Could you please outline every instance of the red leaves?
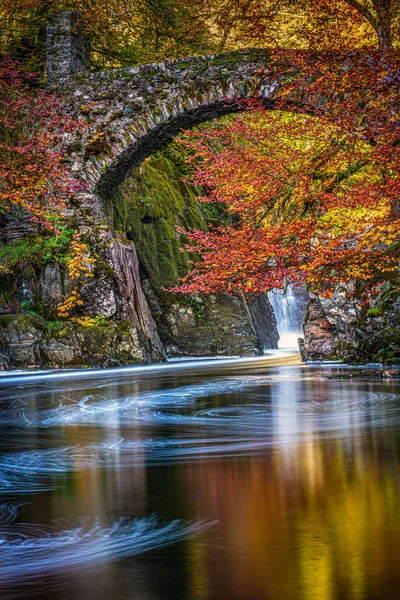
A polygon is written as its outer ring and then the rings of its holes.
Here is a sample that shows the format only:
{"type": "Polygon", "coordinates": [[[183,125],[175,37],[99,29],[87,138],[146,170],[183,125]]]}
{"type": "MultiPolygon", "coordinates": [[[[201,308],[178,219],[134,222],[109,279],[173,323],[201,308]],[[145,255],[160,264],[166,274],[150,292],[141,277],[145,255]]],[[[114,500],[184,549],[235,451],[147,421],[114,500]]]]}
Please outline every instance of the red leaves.
{"type": "Polygon", "coordinates": [[[63,217],[67,202],[80,188],[80,184],[72,179],[65,163],[66,156],[62,149],[62,136],[66,133],[76,130],[78,124],[66,114],[59,99],[44,90],[32,90],[30,84],[32,77],[23,73],[15,62],[6,57],[0,57],[0,175],[1,179],[0,196],[0,211],[4,212],[16,207],[28,212],[36,224],[54,229],[63,217]]]}
{"type": "Polygon", "coordinates": [[[359,280],[373,288],[398,268],[400,248],[399,228],[400,76],[400,60],[395,52],[341,53],[324,55],[318,60],[311,53],[278,51],[268,70],[268,77],[281,81],[275,100],[279,112],[261,114],[257,105],[248,113],[204,131],[185,134],[184,143],[196,154],[191,160],[196,168],[194,181],[210,191],[204,202],[224,203],[230,216],[225,226],[205,232],[191,231],[186,235],[202,259],[177,290],[188,292],[243,291],[260,292],[289,283],[306,284],[313,289],[329,291],[338,281],[359,280]],[[304,115],[305,111],[313,113],[314,117],[304,115]],[[293,111],[303,115],[294,118],[293,111]]]}

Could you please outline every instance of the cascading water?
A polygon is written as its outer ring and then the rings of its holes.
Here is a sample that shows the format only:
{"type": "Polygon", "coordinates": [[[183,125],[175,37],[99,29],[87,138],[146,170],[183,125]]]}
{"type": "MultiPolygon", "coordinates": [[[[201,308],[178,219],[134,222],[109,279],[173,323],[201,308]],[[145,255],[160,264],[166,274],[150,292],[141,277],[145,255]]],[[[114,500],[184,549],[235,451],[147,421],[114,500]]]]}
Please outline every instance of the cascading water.
{"type": "Polygon", "coordinates": [[[302,290],[294,290],[289,286],[286,291],[279,289],[273,290],[270,294],[270,301],[272,305],[277,322],[277,326],[280,337],[278,344],[279,349],[298,349],[298,339],[302,334],[302,327],[304,320],[307,301],[307,294],[302,290]]]}

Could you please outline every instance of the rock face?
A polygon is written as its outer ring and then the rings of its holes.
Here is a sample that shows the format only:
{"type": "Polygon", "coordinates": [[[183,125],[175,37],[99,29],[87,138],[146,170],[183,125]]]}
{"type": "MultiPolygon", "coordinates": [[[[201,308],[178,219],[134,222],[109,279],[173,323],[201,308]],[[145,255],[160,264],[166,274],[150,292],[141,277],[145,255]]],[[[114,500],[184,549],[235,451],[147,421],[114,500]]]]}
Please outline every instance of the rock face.
{"type": "Polygon", "coordinates": [[[335,360],[339,359],[344,361],[358,363],[374,361],[379,362],[398,362],[400,358],[400,303],[398,297],[398,292],[394,293],[397,287],[386,284],[381,287],[380,292],[368,310],[359,302],[355,300],[349,300],[343,289],[338,288],[330,299],[313,296],[308,305],[304,326],[304,339],[300,343],[300,348],[303,360],[310,361],[335,360]]]}
{"type": "Polygon", "coordinates": [[[203,301],[195,303],[191,306],[184,306],[174,303],[170,308],[166,318],[171,334],[166,346],[168,354],[172,356],[215,356],[219,355],[248,356],[261,354],[263,346],[261,340],[257,335],[250,315],[244,303],[237,298],[226,296],[212,296],[203,301]]]}
{"type": "Polygon", "coordinates": [[[301,354],[304,361],[318,361],[337,358],[335,354],[337,342],[336,333],[323,308],[319,299],[313,299],[308,303],[304,326],[304,338],[303,342],[300,346],[301,354]]]}
{"type": "Polygon", "coordinates": [[[267,294],[262,294],[257,297],[249,300],[248,304],[253,324],[254,330],[261,345],[262,349],[272,349],[278,347],[279,335],[277,328],[277,321],[271,304],[267,294]]]}
{"type": "Polygon", "coordinates": [[[258,90],[266,100],[273,91],[273,82],[260,88],[257,73],[269,60],[269,51],[257,49],[204,57],[196,57],[93,74],[88,73],[89,50],[75,10],[49,15],[47,31],[47,68],[49,83],[55,91],[61,91],[67,112],[88,125],[62,137],[72,175],[84,184],[68,209],[80,238],[96,253],[97,261],[90,279],[81,282],[78,302],[67,312],[69,321],[60,321],[58,307],[75,292],[66,267],[68,260],[60,248],[49,247],[44,235],[31,226],[26,214],[11,214],[1,223],[0,252],[11,261],[11,269],[0,272],[0,305],[9,306],[18,314],[2,316],[0,367],[17,368],[48,365],[109,364],[165,360],[166,355],[255,354],[266,344],[274,344],[274,321],[268,335],[262,330],[272,314],[267,299],[255,303],[251,310],[245,301],[232,298],[204,298],[177,296],[166,291],[188,272],[190,257],[179,249],[182,243],[175,226],[207,228],[207,219],[192,187],[183,182],[172,161],[154,153],[163,148],[182,130],[218,116],[244,109],[238,98],[251,97],[258,90]]]}
{"type": "Polygon", "coordinates": [[[138,330],[128,322],[110,323],[94,328],[86,328],[76,329],[71,324],[62,326],[57,330],[51,330],[45,320],[35,316],[19,314],[15,315],[0,315],[0,369],[18,368],[22,369],[42,367],[80,367],[85,366],[92,367],[121,365],[134,362],[147,362],[154,358],[154,355],[138,336],[138,330]]]}
{"type": "Polygon", "coordinates": [[[236,99],[252,96],[258,89],[266,99],[274,86],[261,89],[255,74],[269,61],[269,52],[260,49],[203,57],[197,57],[94,74],[87,73],[89,50],[75,11],[49,15],[47,31],[47,69],[50,86],[61,91],[68,113],[87,122],[87,126],[64,136],[63,143],[69,155],[71,174],[84,184],[68,210],[81,237],[98,258],[91,277],[80,282],[79,299],[67,312],[69,321],[60,320],[58,307],[76,291],[68,275],[66,254],[58,246],[54,254],[43,234],[31,227],[26,214],[8,215],[0,235],[0,251],[11,260],[11,269],[0,272],[0,305],[9,306],[16,314],[2,317],[1,368],[108,364],[166,360],[166,354],[210,355],[215,354],[246,355],[259,353],[264,345],[274,343],[274,336],[261,332],[271,312],[266,299],[250,309],[246,302],[235,298],[178,296],[166,291],[189,269],[189,256],[179,250],[182,243],[175,226],[207,228],[207,219],[192,187],[183,182],[172,161],[164,156],[151,156],[158,150],[165,147],[181,130],[218,116],[243,109],[236,99]]]}

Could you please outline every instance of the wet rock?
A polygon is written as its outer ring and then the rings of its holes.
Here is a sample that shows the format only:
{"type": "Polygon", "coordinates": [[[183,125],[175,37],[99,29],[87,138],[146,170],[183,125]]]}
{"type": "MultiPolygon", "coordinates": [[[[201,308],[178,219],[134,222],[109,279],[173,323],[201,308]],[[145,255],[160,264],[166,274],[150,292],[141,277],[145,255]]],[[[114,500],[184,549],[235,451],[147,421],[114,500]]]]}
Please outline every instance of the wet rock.
{"type": "Polygon", "coordinates": [[[398,295],[392,293],[389,284],[383,284],[380,291],[368,309],[359,301],[350,298],[344,289],[339,287],[329,299],[318,297],[314,295],[308,305],[304,327],[304,346],[302,350],[303,360],[317,361],[338,359],[351,363],[376,362],[397,363],[400,359],[400,309],[398,295]]]}
{"type": "Polygon", "coordinates": [[[325,312],[319,300],[315,298],[308,303],[306,314],[304,328],[304,339],[302,347],[302,355],[306,361],[317,361],[324,360],[333,356],[336,344],[335,332],[327,317],[325,312]]]}
{"type": "Polygon", "coordinates": [[[249,310],[242,301],[235,297],[214,295],[207,299],[203,306],[194,300],[194,306],[183,307],[178,304],[173,304],[166,316],[173,335],[166,347],[170,356],[215,356],[219,355],[234,356],[254,356],[262,353],[262,346],[256,335],[249,310]]]}
{"type": "Polygon", "coordinates": [[[156,362],[163,359],[165,355],[163,346],[158,333],[157,328],[142,288],[139,273],[139,262],[135,246],[132,242],[123,242],[115,238],[110,244],[109,255],[109,262],[112,266],[115,280],[118,291],[118,296],[120,300],[119,318],[130,321],[135,325],[138,331],[138,335],[147,339],[151,354],[156,362]]]}
{"type": "Polygon", "coordinates": [[[39,276],[40,294],[42,300],[47,303],[56,305],[61,304],[63,294],[65,294],[60,265],[57,263],[46,263],[44,266],[39,276]]]}
{"type": "Polygon", "coordinates": [[[278,347],[279,335],[277,328],[277,323],[272,306],[266,293],[249,300],[248,304],[255,332],[260,343],[263,349],[272,349],[278,347]]]}
{"type": "Polygon", "coordinates": [[[46,367],[112,366],[148,362],[154,359],[154,349],[141,336],[137,329],[130,322],[106,323],[97,326],[81,327],[66,324],[60,331],[58,340],[51,332],[43,319],[34,316],[22,315],[0,315],[0,370],[9,369],[29,369],[39,367],[46,367]]]}
{"type": "Polygon", "coordinates": [[[14,306],[7,304],[0,304],[0,315],[7,314],[14,314],[18,312],[18,310],[14,306]]]}
{"type": "Polygon", "coordinates": [[[4,353],[0,352],[0,370],[7,370],[10,368],[9,363],[9,362],[6,355],[4,353]]]}
{"type": "Polygon", "coordinates": [[[308,360],[307,355],[307,351],[305,347],[305,343],[304,338],[298,338],[298,345],[301,358],[302,361],[305,362],[308,360]]]}
{"type": "Polygon", "coordinates": [[[7,242],[11,242],[16,241],[35,231],[34,227],[32,224],[28,213],[17,207],[8,212],[4,219],[4,223],[2,227],[1,237],[7,242]]]}
{"type": "Polygon", "coordinates": [[[152,313],[162,313],[162,309],[158,298],[156,294],[151,285],[151,282],[146,278],[141,280],[141,285],[152,313]]]}
{"type": "Polygon", "coordinates": [[[83,287],[80,294],[83,304],[83,311],[85,315],[92,316],[101,316],[108,318],[116,316],[118,312],[118,301],[114,283],[112,277],[105,272],[99,272],[96,277],[83,287]]]}
{"type": "Polygon", "coordinates": [[[0,315],[0,352],[3,357],[3,364],[2,368],[30,368],[41,364],[40,349],[40,342],[42,338],[44,327],[44,323],[41,319],[24,315],[0,315]]]}
{"type": "Polygon", "coordinates": [[[43,363],[47,365],[68,366],[79,365],[83,357],[80,347],[76,340],[72,339],[59,341],[51,339],[41,344],[41,352],[43,363]]]}
{"type": "Polygon", "coordinates": [[[382,368],[360,368],[348,370],[340,370],[323,376],[324,379],[345,379],[349,380],[354,379],[365,379],[369,381],[372,379],[378,380],[387,379],[393,379],[400,380],[400,368],[382,368]]]}

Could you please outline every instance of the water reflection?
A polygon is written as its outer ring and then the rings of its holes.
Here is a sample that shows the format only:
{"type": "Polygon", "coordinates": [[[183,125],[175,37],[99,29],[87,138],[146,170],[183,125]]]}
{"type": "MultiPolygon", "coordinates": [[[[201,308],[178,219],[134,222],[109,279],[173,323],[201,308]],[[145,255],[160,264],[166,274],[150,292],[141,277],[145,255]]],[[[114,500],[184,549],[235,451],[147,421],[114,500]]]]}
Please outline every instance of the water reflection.
{"type": "Polygon", "coordinates": [[[68,598],[162,600],[169,598],[208,599],[275,599],[312,600],[395,598],[400,580],[399,387],[389,382],[322,380],[320,369],[295,367],[263,368],[263,372],[255,371],[238,376],[220,371],[207,378],[202,373],[186,371],[149,380],[129,375],[114,380],[28,381],[11,387],[0,386],[0,431],[2,450],[0,458],[0,597],[22,597],[63,600],[68,598]]]}

